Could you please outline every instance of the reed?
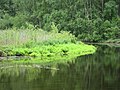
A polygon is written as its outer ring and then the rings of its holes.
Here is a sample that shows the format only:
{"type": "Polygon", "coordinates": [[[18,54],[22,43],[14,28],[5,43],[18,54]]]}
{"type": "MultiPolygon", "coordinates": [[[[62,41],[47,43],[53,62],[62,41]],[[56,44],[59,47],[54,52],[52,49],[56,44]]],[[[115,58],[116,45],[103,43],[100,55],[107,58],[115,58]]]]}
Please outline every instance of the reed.
{"type": "Polygon", "coordinates": [[[0,45],[3,46],[15,46],[27,44],[27,43],[32,42],[35,44],[40,43],[38,44],[43,43],[65,43],[73,41],[75,41],[75,37],[68,32],[55,33],[51,32],[46,32],[40,29],[34,30],[17,30],[11,29],[13,30],[0,30],[0,45]]]}

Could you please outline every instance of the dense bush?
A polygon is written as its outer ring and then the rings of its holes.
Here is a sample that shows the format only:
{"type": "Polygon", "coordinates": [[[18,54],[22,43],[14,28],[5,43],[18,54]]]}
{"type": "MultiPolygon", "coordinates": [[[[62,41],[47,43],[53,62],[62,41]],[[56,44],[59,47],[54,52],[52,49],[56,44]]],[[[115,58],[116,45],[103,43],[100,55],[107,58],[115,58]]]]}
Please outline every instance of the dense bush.
{"type": "Polygon", "coordinates": [[[118,0],[93,0],[95,1],[89,0],[42,0],[0,0],[0,29],[17,28],[26,28],[31,25],[32,25],[32,28],[41,28],[47,31],[49,31],[56,26],[58,28],[58,32],[62,31],[60,30],[69,31],[79,38],[80,40],[87,41],[96,42],[111,39],[115,39],[120,38],[120,19],[119,15],[120,11],[120,1],[118,0]],[[50,26],[52,25],[53,27],[50,26]]]}

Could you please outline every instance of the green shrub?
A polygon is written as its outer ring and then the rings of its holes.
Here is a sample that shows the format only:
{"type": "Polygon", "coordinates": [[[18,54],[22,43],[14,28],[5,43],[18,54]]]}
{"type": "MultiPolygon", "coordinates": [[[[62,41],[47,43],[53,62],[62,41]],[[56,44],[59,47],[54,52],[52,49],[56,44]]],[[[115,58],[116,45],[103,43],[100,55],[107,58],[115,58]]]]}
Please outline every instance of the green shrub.
{"type": "Polygon", "coordinates": [[[29,55],[29,56],[34,57],[36,57],[40,55],[34,52],[30,54],[29,55]]]}

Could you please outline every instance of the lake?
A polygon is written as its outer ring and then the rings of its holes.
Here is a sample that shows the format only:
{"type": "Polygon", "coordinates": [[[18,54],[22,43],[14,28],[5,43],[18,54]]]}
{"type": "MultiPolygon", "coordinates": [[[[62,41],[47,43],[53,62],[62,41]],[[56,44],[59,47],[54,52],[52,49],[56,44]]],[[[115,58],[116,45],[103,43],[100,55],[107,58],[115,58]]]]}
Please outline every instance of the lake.
{"type": "Polygon", "coordinates": [[[74,60],[66,63],[54,63],[42,65],[36,64],[19,65],[3,64],[1,61],[0,66],[0,90],[120,90],[120,47],[110,47],[105,45],[101,46],[102,45],[96,45],[98,49],[97,52],[91,55],[87,55],[78,57],[74,60]]]}

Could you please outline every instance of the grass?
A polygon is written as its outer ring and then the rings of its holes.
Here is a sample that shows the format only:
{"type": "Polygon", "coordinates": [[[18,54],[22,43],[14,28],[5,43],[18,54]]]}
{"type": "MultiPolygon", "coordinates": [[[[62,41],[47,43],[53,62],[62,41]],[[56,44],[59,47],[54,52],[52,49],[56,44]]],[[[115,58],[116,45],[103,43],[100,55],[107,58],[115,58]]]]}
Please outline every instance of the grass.
{"type": "Polygon", "coordinates": [[[77,42],[75,36],[74,36],[68,32],[62,32],[58,33],[52,32],[47,32],[40,30],[3,30],[5,31],[0,31],[0,51],[0,57],[15,56],[26,56],[31,57],[31,59],[25,60],[22,59],[18,61],[12,60],[11,61],[11,62],[20,63],[40,63],[63,60],[62,61],[70,60],[78,56],[87,54],[91,54],[95,52],[96,50],[96,48],[95,47],[91,45],[87,45],[81,42],[77,42]]]}
{"type": "Polygon", "coordinates": [[[38,44],[43,44],[58,43],[62,43],[60,44],[64,43],[67,43],[72,41],[73,42],[75,41],[75,37],[71,34],[69,32],[65,32],[57,33],[46,32],[40,29],[32,30],[15,30],[11,29],[13,30],[0,30],[0,46],[15,46],[27,44],[31,44],[35,42],[36,44],[40,43],[38,44]]]}

